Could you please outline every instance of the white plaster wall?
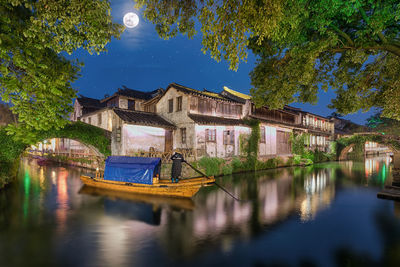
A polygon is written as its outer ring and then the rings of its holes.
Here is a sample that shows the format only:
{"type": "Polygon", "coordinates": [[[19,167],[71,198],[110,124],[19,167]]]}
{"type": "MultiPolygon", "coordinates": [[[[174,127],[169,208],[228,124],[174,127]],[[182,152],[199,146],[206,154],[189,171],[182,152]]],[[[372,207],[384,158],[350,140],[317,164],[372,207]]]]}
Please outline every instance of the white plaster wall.
{"type": "Polygon", "coordinates": [[[195,128],[196,132],[197,149],[205,151],[205,154],[210,157],[222,157],[220,158],[231,157],[238,154],[236,148],[238,145],[237,131],[236,126],[223,126],[201,125],[196,124],[195,128]],[[232,145],[229,144],[225,145],[223,141],[224,136],[223,135],[226,130],[234,131],[234,144],[232,145]],[[210,142],[206,141],[205,133],[207,129],[216,130],[216,142],[210,142]]]}
{"type": "Polygon", "coordinates": [[[165,144],[165,130],[161,128],[155,127],[134,125],[124,124],[122,127],[122,155],[128,155],[135,152],[143,151],[148,152],[151,146],[156,150],[154,151],[164,152],[165,144]]]}
{"type": "Polygon", "coordinates": [[[260,143],[259,146],[259,155],[263,156],[267,155],[271,155],[276,154],[276,127],[269,126],[264,124],[259,125],[262,127],[265,127],[265,143],[260,143]]]}
{"type": "Polygon", "coordinates": [[[128,99],[120,96],[119,99],[119,108],[124,109],[128,109],[128,99]]]}
{"type": "Polygon", "coordinates": [[[70,120],[73,121],[77,121],[77,120],[81,115],[82,117],[82,108],[78,101],[76,100],[75,99],[74,105],[74,109],[70,116],[70,120]],[[75,114],[75,118],[74,116],[75,114]]]}
{"type": "Polygon", "coordinates": [[[274,127],[272,127],[266,126],[266,131],[265,129],[266,135],[266,149],[265,151],[266,155],[272,155],[277,153],[277,149],[276,144],[277,140],[276,133],[277,129],[274,127]]]}

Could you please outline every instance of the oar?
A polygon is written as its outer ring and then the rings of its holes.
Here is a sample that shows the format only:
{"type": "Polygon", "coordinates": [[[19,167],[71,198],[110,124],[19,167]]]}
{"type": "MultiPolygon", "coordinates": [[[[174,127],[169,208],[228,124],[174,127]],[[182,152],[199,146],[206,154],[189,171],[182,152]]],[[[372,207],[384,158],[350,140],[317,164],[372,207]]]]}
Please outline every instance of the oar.
{"type": "MultiPolygon", "coordinates": [[[[215,185],[216,185],[226,193],[231,196],[231,197],[237,201],[245,201],[238,198],[231,193],[223,187],[214,181],[215,185]]],[[[192,168],[194,170],[203,176],[209,179],[211,179],[211,178],[193,166],[185,160],[183,159],[182,161],[192,168]]]]}

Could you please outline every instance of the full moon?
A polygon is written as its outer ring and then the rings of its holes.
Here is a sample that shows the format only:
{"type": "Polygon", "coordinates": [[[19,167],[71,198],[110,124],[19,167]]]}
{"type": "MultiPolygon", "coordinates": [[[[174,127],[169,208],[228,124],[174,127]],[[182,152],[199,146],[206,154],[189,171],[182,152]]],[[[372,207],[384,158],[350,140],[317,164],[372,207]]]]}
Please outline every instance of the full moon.
{"type": "Polygon", "coordinates": [[[136,27],[139,23],[139,19],[138,15],[132,12],[129,12],[124,15],[123,20],[124,25],[128,28],[132,28],[136,27]]]}

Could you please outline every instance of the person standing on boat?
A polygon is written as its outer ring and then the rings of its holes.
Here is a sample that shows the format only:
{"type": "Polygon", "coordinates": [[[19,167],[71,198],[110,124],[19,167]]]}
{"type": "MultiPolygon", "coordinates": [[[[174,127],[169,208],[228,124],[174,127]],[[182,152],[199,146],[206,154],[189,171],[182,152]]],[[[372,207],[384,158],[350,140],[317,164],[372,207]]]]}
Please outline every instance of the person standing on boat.
{"type": "Polygon", "coordinates": [[[171,158],[172,162],[171,179],[172,183],[178,183],[179,181],[179,177],[181,176],[182,168],[182,162],[184,162],[184,159],[182,154],[175,152],[172,156],[171,158]]]}

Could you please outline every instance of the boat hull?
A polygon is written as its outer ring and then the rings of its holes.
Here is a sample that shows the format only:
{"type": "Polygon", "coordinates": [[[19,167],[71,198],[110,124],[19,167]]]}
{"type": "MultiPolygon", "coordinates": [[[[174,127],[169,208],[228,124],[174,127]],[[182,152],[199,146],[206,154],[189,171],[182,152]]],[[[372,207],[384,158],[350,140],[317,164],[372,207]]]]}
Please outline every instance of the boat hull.
{"type": "Polygon", "coordinates": [[[94,187],[123,192],[152,195],[166,196],[175,197],[190,198],[196,194],[202,186],[213,184],[216,180],[212,177],[208,178],[202,177],[198,178],[182,179],[177,183],[173,183],[168,180],[161,180],[157,183],[151,185],[130,183],[125,182],[113,181],[90,177],[91,176],[81,176],[82,182],[86,185],[94,187]]]}

